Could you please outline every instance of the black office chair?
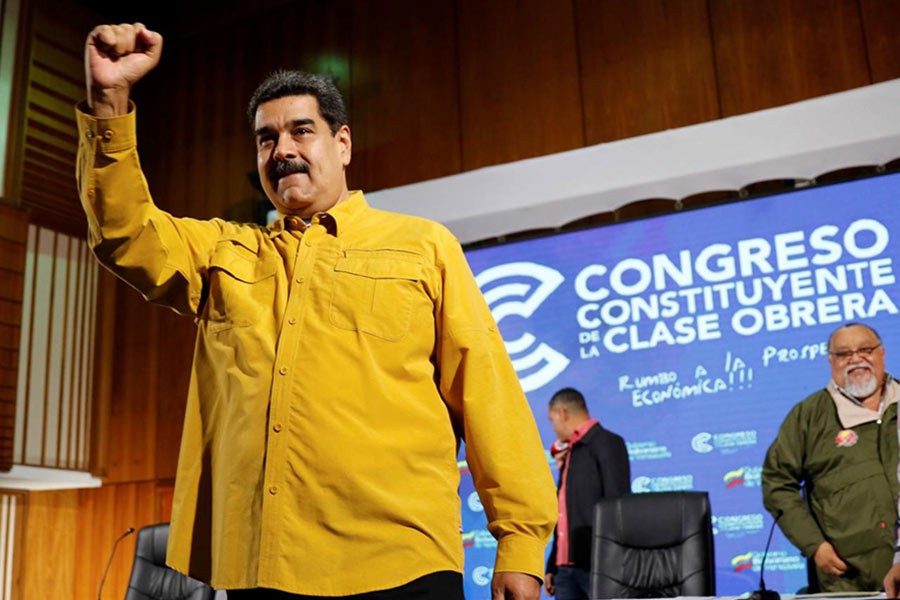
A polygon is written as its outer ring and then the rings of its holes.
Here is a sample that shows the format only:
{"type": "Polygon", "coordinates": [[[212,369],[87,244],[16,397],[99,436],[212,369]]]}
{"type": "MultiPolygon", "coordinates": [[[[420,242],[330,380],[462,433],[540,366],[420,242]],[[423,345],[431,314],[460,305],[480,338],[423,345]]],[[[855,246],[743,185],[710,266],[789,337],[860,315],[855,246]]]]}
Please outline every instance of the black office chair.
{"type": "Polygon", "coordinates": [[[213,600],[215,593],[213,589],[205,584],[168,568],[165,563],[169,524],[163,523],[145,527],[138,531],[133,565],[125,600],[213,600]]]}
{"type": "Polygon", "coordinates": [[[601,500],[595,507],[591,567],[591,599],[692,596],[715,596],[715,567],[710,505],[707,492],[667,492],[629,495],[601,500]]]}

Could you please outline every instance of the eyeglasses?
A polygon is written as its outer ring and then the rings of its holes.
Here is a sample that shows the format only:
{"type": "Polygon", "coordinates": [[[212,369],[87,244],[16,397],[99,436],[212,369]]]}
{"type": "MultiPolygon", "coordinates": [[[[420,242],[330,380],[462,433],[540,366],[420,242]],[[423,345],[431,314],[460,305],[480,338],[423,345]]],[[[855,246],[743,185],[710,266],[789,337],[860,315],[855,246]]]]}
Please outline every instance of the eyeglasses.
{"type": "Polygon", "coordinates": [[[876,345],[868,347],[862,347],[855,350],[837,351],[833,351],[829,354],[839,360],[847,360],[858,354],[862,358],[869,358],[877,349],[881,347],[881,343],[876,345]]]}

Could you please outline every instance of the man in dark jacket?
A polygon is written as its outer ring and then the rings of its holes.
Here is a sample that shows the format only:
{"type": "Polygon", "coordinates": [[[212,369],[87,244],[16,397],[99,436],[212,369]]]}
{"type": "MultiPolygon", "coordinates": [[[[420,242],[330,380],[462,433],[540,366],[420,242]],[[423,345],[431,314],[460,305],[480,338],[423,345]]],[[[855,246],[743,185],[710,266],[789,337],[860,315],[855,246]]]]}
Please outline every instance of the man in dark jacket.
{"type": "Polygon", "coordinates": [[[557,600],[579,600],[589,598],[589,575],[591,552],[591,524],[594,505],[602,498],[626,494],[630,487],[630,468],[625,443],[622,437],[600,426],[597,420],[590,417],[583,395],[573,388],[565,388],[555,393],[549,403],[549,418],[558,437],[553,449],[559,465],[559,517],[546,570],[545,587],[548,594],[556,595],[557,600]]]}
{"type": "MultiPolygon", "coordinates": [[[[878,591],[891,564],[894,552],[894,523],[897,519],[898,465],[897,402],[900,397],[900,386],[885,370],[885,350],[876,331],[865,324],[850,323],[835,329],[828,342],[831,380],[825,388],[814,393],[794,407],[787,416],[767,453],[762,469],[762,489],[764,505],[773,514],[781,514],[779,525],[785,535],[804,555],[815,563],[818,585],[822,592],[841,592],[878,591]],[[800,494],[804,487],[806,499],[800,494]]],[[[888,583],[894,586],[887,597],[895,597],[896,585],[892,578],[888,583]]]]}

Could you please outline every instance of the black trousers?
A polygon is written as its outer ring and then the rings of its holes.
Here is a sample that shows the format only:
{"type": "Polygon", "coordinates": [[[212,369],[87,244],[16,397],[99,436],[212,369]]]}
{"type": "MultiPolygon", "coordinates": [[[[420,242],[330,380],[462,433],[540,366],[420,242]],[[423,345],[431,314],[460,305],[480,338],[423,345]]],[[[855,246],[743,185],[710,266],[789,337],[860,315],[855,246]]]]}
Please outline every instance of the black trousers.
{"type": "Polygon", "coordinates": [[[331,600],[464,600],[463,587],[463,578],[460,573],[449,571],[443,571],[424,576],[396,588],[340,597],[327,597],[290,594],[282,591],[268,589],[232,590],[227,592],[227,600],[322,600],[326,599],[331,600]]]}

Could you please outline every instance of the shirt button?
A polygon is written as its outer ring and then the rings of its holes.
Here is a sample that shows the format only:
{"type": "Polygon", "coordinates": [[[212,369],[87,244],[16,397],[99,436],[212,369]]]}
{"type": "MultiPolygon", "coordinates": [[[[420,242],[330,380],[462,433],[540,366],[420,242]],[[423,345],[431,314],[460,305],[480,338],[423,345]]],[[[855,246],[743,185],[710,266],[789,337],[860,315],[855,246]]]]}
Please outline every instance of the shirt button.
{"type": "Polygon", "coordinates": [[[297,319],[292,317],[288,319],[288,323],[291,325],[295,325],[297,321],[297,319]]]}
{"type": "Polygon", "coordinates": [[[276,495],[278,492],[278,487],[275,485],[271,485],[268,490],[269,494],[274,495],[276,495]]]}
{"type": "Polygon", "coordinates": [[[108,142],[109,141],[113,138],[114,134],[115,133],[111,130],[108,129],[104,131],[102,136],[104,140],[108,142]]]}
{"type": "Polygon", "coordinates": [[[85,133],[85,134],[88,139],[92,139],[95,137],[95,133],[93,131],[89,130],[88,129],[85,133]]]}
{"type": "Polygon", "coordinates": [[[304,243],[306,246],[311,247],[312,245],[312,241],[308,240],[305,240],[304,243]]]}
{"type": "Polygon", "coordinates": [[[295,283],[302,284],[304,280],[304,279],[301,275],[300,277],[297,277],[295,281],[297,282],[295,283]]]}
{"type": "Polygon", "coordinates": [[[282,430],[282,425],[279,423],[275,423],[277,424],[273,425],[273,431],[277,433],[281,432],[282,430]]]}
{"type": "Polygon", "coordinates": [[[278,372],[282,375],[286,375],[288,371],[287,367],[281,367],[278,372]]]}

